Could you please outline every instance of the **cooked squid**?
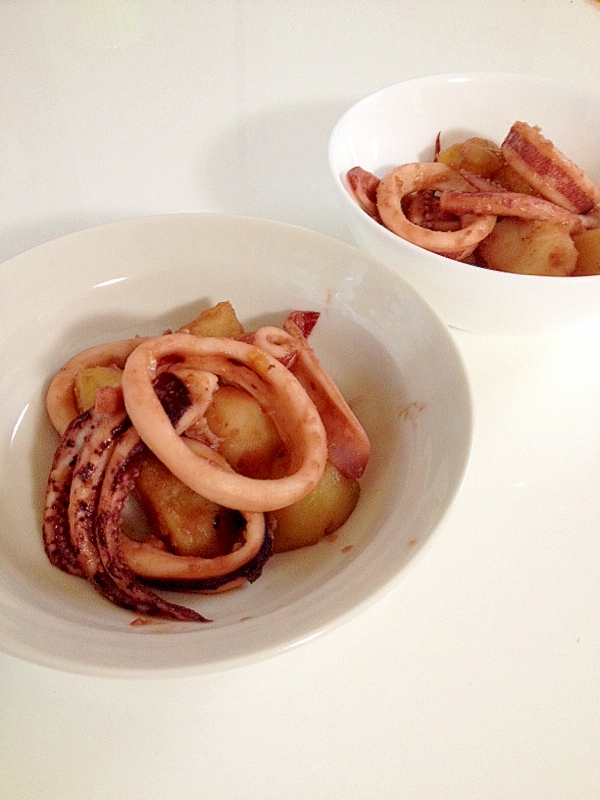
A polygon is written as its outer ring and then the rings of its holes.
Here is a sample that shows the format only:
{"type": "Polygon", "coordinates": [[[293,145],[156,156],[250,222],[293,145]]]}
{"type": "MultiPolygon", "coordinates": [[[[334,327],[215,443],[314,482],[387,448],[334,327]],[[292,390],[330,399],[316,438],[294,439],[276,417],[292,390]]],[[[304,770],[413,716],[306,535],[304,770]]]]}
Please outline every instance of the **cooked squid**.
{"type": "Polygon", "coordinates": [[[190,334],[177,333],[148,340],[135,349],[126,362],[123,375],[123,390],[127,412],[143,441],[176,476],[196,492],[229,508],[251,511],[271,511],[289,505],[305,496],[315,487],[323,472],[327,458],[327,441],[324,427],[317,410],[300,384],[282,364],[254,346],[236,340],[210,337],[196,337],[190,334]],[[292,471],[283,478],[268,480],[253,479],[221,468],[217,463],[198,455],[188,448],[174,430],[152,386],[152,381],[161,370],[171,364],[212,372],[227,383],[241,387],[260,402],[272,418],[284,443],[293,454],[292,471]]]}
{"type": "MultiPolygon", "coordinates": [[[[434,161],[426,163],[406,164],[393,169],[381,178],[358,166],[352,168],[346,175],[349,188],[361,208],[375,220],[402,238],[427,250],[451,258],[489,267],[489,241],[497,220],[512,218],[561,225],[572,238],[600,227],[600,188],[535,127],[522,122],[514,122],[501,147],[486,139],[474,137],[441,150],[439,133],[436,139],[434,161]]],[[[517,266],[509,265],[509,271],[554,276],[593,274],[589,259],[566,273],[557,269],[550,251],[545,262],[543,254],[547,249],[542,243],[535,249],[539,256],[530,266],[525,257],[517,266]]],[[[546,228],[530,224],[527,228],[529,239],[546,228]]],[[[596,264],[598,257],[595,253],[591,261],[596,264]]]]}
{"type": "Polygon", "coordinates": [[[61,436],[47,483],[43,525],[44,548],[52,565],[74,576],[83,577],[107,600],[140,615],[195,622],[206,621],[200,613],[165,600],[150,587],[208,592],[222,591],[258,579],[273,550],[272,511],[291,506],[308,495],[319,483],[329,460],[353,479],[363,473],[370,454],[370,443],[363,428],[306,341],[319,316],[312,312],[293,312],[281,328],[265,328],[245,335],[228,321],[229,336],[193,335],[188,328],[148,339],[140,337],[96,347],[75,356],[53,377],[45,402],[51,422],[61,436]],[[157,534],[134,540],[123,531],[123,516],[128,496],[135,491],[137,476],[150,452],[184,485],[228,512],[234,535],[229,551],[208,557],[173,552],[157,534]],[[210,428],[207,414],[217,390],[222,386],[238,387],[256,400],[274,424],[285,454],[275,477],[260,478],[238,473],[218,451],[221,439],[210,428]],[[83,371],[100,367],[117,371],[120,385],[98,387],[88,409],[78,408],[73,388],[83,371]]]}
{"type": "Polygon", "coordinates": [[[539,128],[522,122],[515,122],[503,143],[501,149],[505,159],[541,196],[574,213],[589,213],[600,201],[600,187],[596,186],[579,167],[571,161],[550,141],[542,135],[539,128]]]}
{"type": "Polygon", "coordinates": [[[402,205],[403,200],[416,192],[427,190],[438,191],[446,189],[460,191],[469,191],[471,186],[458,172],[440,163],[418,163],[402,165],[389,173],[380,181],[377,191],[377,206],[383,223],[390,230],[408,241],[425,249],[460,261],[471,255],[477,246],[491,231],[496,221],[495,215],[472,216],[463,216],[460,227],[456,230],[435,230],[417,225],[410,221],[404,212],[402,205]]]}

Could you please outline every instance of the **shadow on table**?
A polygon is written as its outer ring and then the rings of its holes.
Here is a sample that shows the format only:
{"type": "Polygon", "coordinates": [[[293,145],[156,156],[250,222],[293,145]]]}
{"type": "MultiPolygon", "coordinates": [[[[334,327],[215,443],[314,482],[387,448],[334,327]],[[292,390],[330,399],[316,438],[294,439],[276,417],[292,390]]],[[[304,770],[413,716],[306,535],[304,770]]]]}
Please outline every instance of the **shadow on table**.
{"type": "Polygon", "coordinates": [[[195,181],[199,190],[197,203],[188,197],[181,197],[181,208],[174,209],[170,200],[168,209],[161,210],[162,198],[149,196],[146,208],[119,208],[120,198],[114,197],[113,208],[59,213],[55,216],[38,219],[5,231],[0,239],[0,263],[42,243],[75,231],[102,224],[138,217],[150,213],[165,213],[213,211],[273,219],[304,226],[350,242],[350,238],[339,211],[335,187],[328,167],[328,143],[331,131],[338,119],[351,104],[352,100],[335,103],[308,103],[266,110],[262,113],[244,117],[241,113],[236,126],[225,131],[190,168],[195,172],[195,181]]]}

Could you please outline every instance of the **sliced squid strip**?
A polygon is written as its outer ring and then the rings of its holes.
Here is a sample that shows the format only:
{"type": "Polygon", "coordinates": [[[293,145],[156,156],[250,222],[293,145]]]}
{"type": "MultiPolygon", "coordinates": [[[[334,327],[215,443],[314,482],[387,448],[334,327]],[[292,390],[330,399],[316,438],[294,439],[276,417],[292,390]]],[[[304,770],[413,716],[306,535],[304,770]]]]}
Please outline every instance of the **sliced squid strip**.
{"type": "Polygon", "coordinates": [[[469,215],[462,218],[463,227],[457,231],[445,231],[431,230],[412,223],[407,219],[402,207],[402,199],[414,192],[425,190],[445,190],[468,191],[474,188],[457,171],[439,162],[406,164],[391,171],[381,181],[377,189],[377,205],[383,224],[392,232],[412,243],[425,249],[454,259],[461,260],[471,255],[477,246],[492,230],[496,221],[496,216],[489,215],[473,218],[469,215]]]}
{"type": "Polygon", "coordinates": [[[357,478],[362,475],[370,456],[370,442],[365,431],[333,380],[324,368],[308,343],[306,331],[310,332],[316,321],[311,313],[310,319],[305,319],[304,312],[292,312],[286,319],[282,328],[266,326],[253,333],[252,344],[285,364],[303,386],[318,410],[326,431],[329,460],[347,477],[357,478]]]}
{"type": "Polygon", "coordinates": [[[122,369],[130,353],[145,339],[141,337],[100,345],[86,350],[73,357],[58,371],[51,382],[46,395],[46,408],[51,422],[58,433],[62,436],[70,422],[80,414],[76,406],[73,390],[73,384],[76,374],[83,369],[98,366],[117,366],[122,369]]]}
{"type": "Polygon", "coordinates": [[[297,342],[298,354],[289,369],[302,385],[318,410],[327,434],[329,460],[348,478],[359,478],[363,473],[370,457],[371,449],[370,441],[364,429],[332,378],[324,368],[311,347],[297,322],[297,311],[287,317],[283,325],[284,331],[297,342]]]}
{"type": "Polygon", "coordinates": [[[305,339],[308,339],[316,325],[320,317],[320,312],[312,311],[303,311],[298,310],[290,312],[288,315],[287,319],[293,322],[300,331],[305,339]]]}
{"type": "Polygon", "coordinates": [[[47,484],[43,520],[43,539],[45,551],[50,562],[56,567],[69,574],[79,577],[85,577],[71,540],[68,513],[70,493],[74,469],[82,449],[89,438],[96,424],[96,420],[89,410],[74,419],[69,425],[55,453],[47,484]]]}
{"type": "Polygon", "coordinates": [[[461,176],[478,191],[485,192],[504,192],[508,190],[500,184],[490,178],[486,178],[463,168],[458,170],[461,176]]]}
{"type": "Polygon", "coordinates": [[[564,225],[571,231],[575,233],[582,228],[582,222],[578,216],[555,204],[542,198],[520,193],[506,191],[498,192],[488,192],[484,191],[472,192],[443,191],[440,195],[440,205],[442,209],[462,216],[468,214],[510,216],[551,222],[564,225]]]}
{"type": "Polygon", "coordinates": [[[583,230],[590,230],[595,229],[600,227],[600,205],[598,205],[590,212],[584,215],[580,215],[580,219],[582,224],[583,230]]]}
{"type": "Polygon", "coordinates": [[[517,172],[543,197],[574,213],[584,214],[592,210],[600,201],[600,187],[593,183],[583,171],[563,154],[553,143],[542,135],[539,128],[519,121],[513,124],[501,147],[505,160],[517,172]]]}
{"type": "Polygon", "coordinates": [[[308,494],[321,478],[327,458],[326,434],[319,413],[301,385],[283,365],[254,346],[231,339],[206,337],[201,338],[185,333],[176,333],[148,340],[137,347],[126,361],[123,377],[123,390],[126,408],[134,426],[151,451],[186,485],[206,498],[229,508],[246,511],[270,511],[290,505],[308,494]],[[257,480],[224,470],[213,462],[193,454],[175,432],[152,387],[152,379],[165,363],[176,363],[192,368],[213,372],[225,381],[248,391],[270,415],[284,443],[291,455],[291,474],[275,480],[257,480]]]}

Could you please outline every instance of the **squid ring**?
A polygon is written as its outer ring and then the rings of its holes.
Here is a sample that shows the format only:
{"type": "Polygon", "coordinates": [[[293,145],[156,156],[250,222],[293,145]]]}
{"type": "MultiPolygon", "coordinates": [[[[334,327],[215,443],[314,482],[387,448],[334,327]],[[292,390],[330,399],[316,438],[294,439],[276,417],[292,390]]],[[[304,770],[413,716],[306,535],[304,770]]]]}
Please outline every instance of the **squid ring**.
{"type": "Polygon", "coordinates": [[[229,508],[244,511],[271,511],[288,506],[305,496],[315,487],[323,474],[328,454],[326,433],[318,411],[297,379],[277,360],[252,345],[232,339],[213,337],[197,337],[187,333],[174,333],[146,340],[131,353],[124,367],[122,386],[126,410],[142,440],[173,474],[194,491],[212,501],[229,508]],[[271,417],[290,456],[290,475],[272,480],[254,479],[223,469],[217,464],[192,452],[174,430],[152,386],[152,382],[158,373],[175,365],[212,372],[227,383],[235,385],[249,392],[271,417]]]}
{"type": "Polygon", "coordinates": [[[46,395],[46,407],[51,423],[61,437],[72,420],[79,416],[80,412],[76,405],[73,390],[73,382],[76,375],[79,371],[90,367],[103,366],[117,366],[122,369],[131,352],[146,338],[140,337],[99,345],[88,349],[78,354],[68,361],[56,374],[51,382],[46,395]]]}
{"type": "MultiPolygon", "coordinates": [[[[211,558],[178,555],[158,548],[147,542],[135,541],[119,530],[119,543],[124,559],[135,574],[145,579],[182,582],[221,578],[240,569],[257,556],[266,536],[270,535],[266,530],[265,514],[254,512],[241,512],[246,522],[242,545],[234,549],[228,554],[211,558]]],[[[186,446],[197,455],[214,462],[224,470],[233,472],[232,468],[224,458],[205,444],[196,440],[185,438],[186,446]]],[[[222,585],[218,590],[226,590],[246,581],[235,579],[222,585]]]]}
{"type": "Polygon", "coordinates": [[[391,171],[380,181],[377,190],[377,206],[382,222],[390,231],[412,243],[435,253],[459,260],[468,257],[482,240],[490,233],[496,223],[496,217],[491,215],[479,216],[473,219],[470,215],[463,218],[464,227],[456,231],[440,231],[427,229],[409,221],[405,215],[401,204],[404,197],[417,191],[426,190],[441,190],[472,191],[473,187],[456,171],[444,164],[438,162],[405,164],[391,171]]]}

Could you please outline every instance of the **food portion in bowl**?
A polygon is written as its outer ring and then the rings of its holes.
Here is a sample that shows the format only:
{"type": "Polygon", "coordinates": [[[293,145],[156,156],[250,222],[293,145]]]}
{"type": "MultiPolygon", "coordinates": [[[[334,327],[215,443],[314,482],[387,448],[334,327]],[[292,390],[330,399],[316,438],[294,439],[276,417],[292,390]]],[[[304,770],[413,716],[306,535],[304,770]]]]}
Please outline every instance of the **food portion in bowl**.
{"type": "Polygon", "coordinates": [[[600,274],[600,188],[535,127],[523,122],[515,122],[501,145],[480,137],[473,137],[441,149],[439,133],[436,140],[434,161],[404,164],[393,169],[380,178],[356,165],[346,173],[347,182],[359,206],[377,222],[407,241],[439,255],[499,271],[562,277],[600,274]]]}
{"type": "Polygon", "coordinates": [[[229,302],[222,302],[174,332],[103,344],[76,355],[55,374],[46,396],[46,411],[61,439],[54,456],[46,491],[43,527],[44,548],[51,563],[68,574],[86,579],[107,600],[142,616],[197,622],[207,621],[200,613],[162,598],[151,587],[217,593],[258,579],[271,553],[312,545],[341,526],[354,511],[360,492],[359,481],[370,457],[370,442],[362,426],[307,342],[320,314],[301,311],[289,313],[281,327],[267,326],[245,332],[229,302]],[[133,496],[146,514],[142,527],[123,524],[128,497],[133,496]]]}

